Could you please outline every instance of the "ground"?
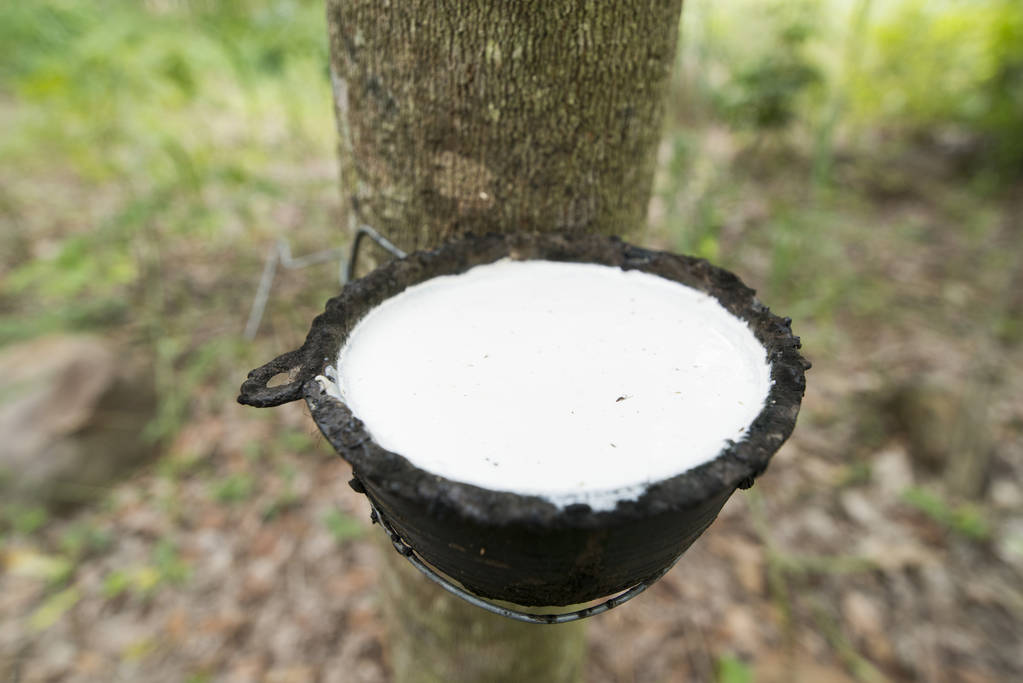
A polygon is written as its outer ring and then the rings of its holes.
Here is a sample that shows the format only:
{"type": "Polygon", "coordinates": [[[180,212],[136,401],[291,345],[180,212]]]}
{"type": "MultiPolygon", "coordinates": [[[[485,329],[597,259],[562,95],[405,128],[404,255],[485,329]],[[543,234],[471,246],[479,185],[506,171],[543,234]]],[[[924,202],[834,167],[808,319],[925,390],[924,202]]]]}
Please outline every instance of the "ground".
{"type": "MultiPolygon", "coordinates": [[[[945,281],[932,268],[954,273],[972,258],[968,246],[943,243],[940,229],[946,218],[927,194],[889,201],[863,215],[836,214],[835,221],[874,221],[875,231],[895,232],[892,216],[913,221],[939,238],[920,239],[913,250],[889,250],[869,239],[857,268],[914,287],[891,292],[883,325],[873,314],[841,310],[825,331],[805,322],[806,354],[814,363],[798,428],[752,491],[736,493],[718,520],[665,579],[624,608],[590,621],[587,681],[745,680],[867,680],[996,681],[1023,676],[1023,555],[1020,548],[1023,401],[1010,388],[1019,385],[1020,349],[1002,345],[958,318],[962,308],[932,299],[965,287],[956,297],[984,296],[982,276],[945,281]],[[925,460],[905,426],[875,424],[879,406],[890,406],[897,388],[924,375],[962,397],[976,379],[978,362],[996,370],[984,399],[983,436],[992,451],[981,491],[969,505],[946,493],[945,464],[925,460]]],[[[302,405],[259,411],[230,402],[247,365],[213,383],[197,382],[184,419],[157,462],[115,487],[103,503],[48,522],[35,531],[12,528],[4,540],[5,573],[0,578],[0,663],[13,680],[387,680],[385,637],[374,593],[379,559],[364,500],[348,488],[349,468],[326,447],[302,405]]],[[[293,317],[311,319],[315,306],[292,310],[286,292],[325,274],[286,274],[256,345],[267,356],[296,344],[301,334],[293,317]]],[[[750,282],[767,280],[752,249],[736,269],[750,282]]],[[[196,261],[177,274],[199,282],[213,263],[196,261]]],[[[234,273],[219,271],[196,288],[216,290],[234,273]]],[[[244,324],[245,298],[229,316],[233,335],[244,324]]],[[[1004,224],[976,248],[994,249],[1004,224]]],[[[758,198],[743,195],[754,213],[771,191],[758,198]]],[[[755,215],[737,229],[758,230],[755,215]]]]}

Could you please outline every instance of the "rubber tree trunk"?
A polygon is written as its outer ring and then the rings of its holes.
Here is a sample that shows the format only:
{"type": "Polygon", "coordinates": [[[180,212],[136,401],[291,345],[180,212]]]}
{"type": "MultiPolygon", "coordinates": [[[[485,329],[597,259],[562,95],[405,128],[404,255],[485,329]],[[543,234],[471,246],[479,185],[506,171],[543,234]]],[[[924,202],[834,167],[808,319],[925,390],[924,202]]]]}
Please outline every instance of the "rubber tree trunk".
{"type": "MultiPolygon", "coordinates": [[[[590,231],[622,235],[636,234],[645,221],[660,134],[665,86],[675,56],[681,0],[431,0],[327,0],[331,61],[342,165],[342,191],[350,201],[352,222],[372,226],[405,251],[429,247],[463,234],[514,231],[590,231]]],[[[407,567],[395,564],[388,549],[383,596],[391,633],[391,663],[398,681],[565,681],[580,678],[582,667],[582,630],[568,626],[540,626],[510,622],[453,599],[407,567]]]]}

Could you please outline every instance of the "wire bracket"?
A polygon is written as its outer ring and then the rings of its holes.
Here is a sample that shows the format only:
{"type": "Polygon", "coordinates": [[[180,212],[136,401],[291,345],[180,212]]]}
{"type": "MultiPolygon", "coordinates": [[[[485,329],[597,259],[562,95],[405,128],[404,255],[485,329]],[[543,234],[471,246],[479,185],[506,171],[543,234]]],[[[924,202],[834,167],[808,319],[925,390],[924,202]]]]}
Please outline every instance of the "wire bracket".
{"type": "Polygon", "coordinates": [[[523,611],[495,603],[469,592],[427,564],[416,552],[398,533],[383,516],[373,501],[369,498],[371,510],[370,521],[379,524],[390,540],[396,552],[404,557],[420,572],[448,592],[473,605],[495,614],[519,621],[540,624],[557,624],[574,622],[606,612],[627,602],[643,592],[673,568],[681,558],[681,554],[666,567],[654,575],[596,605],[565,613],[541,614],[523,611]]]}
{"type": "MultiPolygon", "coordinates": [[[[277,269],[294,270],[330,261],[344,255],[345,247],[339,247],[323,250],[298,258],[293,257],[289,243],[284,239],[280,239],[270,248],[244,330],[245,339],[251,340],[255,338],[263,317],[277,269]]],[[[342,260],[339,269],[339,281],[342,287],[353,279],[360,246],[364,237],[368,236],[383,249],[396,258],[402,258],[407,254],[368,225],[361,225],[356,230],[350,247],[347,261],[342,260]]]]}

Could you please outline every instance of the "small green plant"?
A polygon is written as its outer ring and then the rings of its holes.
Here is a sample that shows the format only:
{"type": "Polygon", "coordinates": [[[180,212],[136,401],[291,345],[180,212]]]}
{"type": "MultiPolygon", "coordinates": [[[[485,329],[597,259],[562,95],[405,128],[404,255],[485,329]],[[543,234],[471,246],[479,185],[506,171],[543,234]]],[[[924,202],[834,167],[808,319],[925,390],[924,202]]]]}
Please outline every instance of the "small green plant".
{"type": "Polygon", "coordinates": [[[191,569],[187,562],[182,558],[176,545],[168,539],[162,539],[156,546],[152,553],[152,562],[163,581],[171,583],[181,583],[187,580],[191,573],[191,569]]]}
{"type": "Polygon", "coordinates": [[[813,34],[812,7],[806,2],[775,2],[767,5],[763,22],[768,38],[764,45],[743,55],[743,60],[719,94],[719,106],[728,119],[738,125],[760,130],[782,130],[799,117],[799,106],[808,89],[821,83],[823,78],[819,68],[807,54],[806,45],[813,34]]]}
{"type": "Polygon", "coordinates": [[[861,122],[923,134],[944,128],[987,139],[985,160],[1017,174],[1023,170],[1023,4],[1016,0],[978,0],[968,3],[928,2],[924,0],[904,0],[871,27],[868,56],[862,69],[849,85],[855,117],[861,122]]]}
{"type": "Polygon", "coordinates": [[[717,658],[715,665],[715,680],[719,683],[753,683],[754,679],[753,671],[749,665],[733,655],[724,655],[717,658]]]}
{"type": "Polygon", "coordinates": [[[29,619],[29,625],[33,631],[41,631],[47,629],[58,621],[77,604],[81,597],[80,591],[74,587],[70,587],[48,596],[43,602],[32,614],[29,619]]]}
{"type": "Polygon", "coordinates": [[[336,510],[332,510],[326,517],[324,521],[329,530],[337,543],[342,544],[352,539],[362,536],[365,532],[365,527],[357,520],[349,515],[340,512],[336,510]]]}
{"type": "Polygon", "coordinates": [[[288,429],[282,431],[279,435],[278,442],[281,449],[286,452],[295,453],[303,453],[312,449],[316,443],[312,437],[307,433],[303,431],[292,429],[288,429]]]}
{"type": "Polygon", "coordinates": [[[301,501],[294,489],[293,483],[296,473],[296,467],[291,462],[284,462],[278,468],[278,473],[283,483],[283,490],[276,495],[271,502],[264,507],[262,515],[265,521],[269,521],[290,510],[301,506],[301,501]]]}
{"type": "Polygon", "coordinates": [[[49,513],[45,507],[37,505],[10,504],[3,512],[3,516],[12,531],[19,534],[29,535],[41,529],[49,520],[49,513]]]}
{"type": "Polygon", "coordinates": [[[113,540],[110,532],[86,521],[81,521],[73,524],[62,533],[59,542],[61,549],[68,555],[74,558],[81,559],[101,552],[108,548],[113,540]]]}
{"type": "Polygon", "coordinates": [[[299,507],[300,502],[296,494],[290,491],[278,495],[262,509],[262,517],[264,521],[271,521],[291,510],[299,507]]]}
{"type": "Polygon", "coordinates": [[[215,486],[213,492],[214,498],[218,501],[224,503],[235,503],[243,501],[249,498],[252,494],[254,490],[254,482],[252,476],[244,473],[230,475],[215,486]]]}
{"type": "Polygon", "coordinates": [[[133,576],[130,572],[123,570],[114,570],[104,578],[102,591],[105,598],[112,599],[118,597],[129,589],[133,583],[133,576]]]}
{"type": "Polygon", "coordinates": [[[260,441],[256,440],[245,442],[242,449],[246,459],[251,462],[257,462],[262,459],[265,452],[263,445],[260,441]]]}
{"type": "Polygon", "coordinates": [[[858,486],[868,483],[872,477],[872,468],[870,462],[857,459],[844,465],[837,476],[836,486],[840,488],[858,486]]]}
{"type": "Polygon", "coordinates": [[[914,487],[905,491],[902,497],[905,502],[945,528],[972,540],[981,541],[989,539],[991,531],[990,524],[982,513],[976,506],[966,503],[956,505],[932,492],[922,488],[914,487]]]}
{"type": "Polygon", "coordinates": [[[679,235],[678,247],[681,252],[707,259],[716,263],[720,257],[719,236],[721,225],[721,218],[716,207],[718,197],[711,193],[707,193],[697,199],[691,215],[682,228],[679,235]]]}
{"type": "Polygon", "coordinates": [[[72,575],[75,567],[72,560],[62,555],[44,553],[30,547],[21,546],[9,549],[5,554],[4,559],[5,572],[13,576],[21,576],[31,579],[44,581],[51,586],[58,586],[65,583],[72,575]]]}
{"type": "Polygon", "coordinates": [[[103,595],[110,600],[128,593],[144,598],[148,598],[161,587],[168,584],[179,584],[184,582],[190,577],[191,568],[180,555],[176,546],[170,541],[165,539],[160,541],[152,551],[151,563],[146,565],[114,570],[103,579],[103,595]]]}
{"type": "Polygon", "coordinates": [[[200,453],[193,451],[183,451],[185,452],[170,453],[160,458],[156,469],[160,475],[173,480],[182,479],[193,473],[208,461],[200,453]]]}

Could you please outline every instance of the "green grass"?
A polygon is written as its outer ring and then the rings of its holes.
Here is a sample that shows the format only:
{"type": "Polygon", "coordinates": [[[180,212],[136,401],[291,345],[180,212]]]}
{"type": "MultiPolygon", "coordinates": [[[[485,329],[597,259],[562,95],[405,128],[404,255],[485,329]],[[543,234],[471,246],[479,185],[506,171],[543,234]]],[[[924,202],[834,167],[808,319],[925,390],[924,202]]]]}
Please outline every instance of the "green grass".
{"type": "Polygon", "coordinates": [[[955,504],[933,492],[919,487],[914,487],[904,492],[903,501],[943,527],[970,540],[981,541],[987,540],[991,534],[990,524],[981,510],[973,505],[965,503],[955,504]]]}
{"type": "Polygon", "coordinates": [[[64,529],[59,538],[59,547],[64,553],[77,561],[95,554],[100,554],[112,545],[113,539],[111,532],[95,525],[84,519],[75,522],[64,529]]]}
{"type": "MultiPolygon", "coordinates": [[[[333,175],[334,130],[327,62],[324,10],[319,0],[142,3],[126,0],[83,2],[44,0],[0,5],[0,40],[9,56],[0,67],[0,155],[5,161],[0,175],[0,345],[61,331],[113,332],[153,352],[160,398],[159,413],[147,433],[156,440],[171,437],[196,408],[199,386],[223,386],[210,404],[229,403],[245,366],[265,359],[239,337],[266,246],[292,225],[274,217],[287,214],[303,223],[301,234],[289,235],[300,254],[306,245],[335,245],[344,238],[331,217],[339,202],[333,175]]],[[[334,288],[329,278],[296,298],[301,328],[334,288]]]]}
{"type": "Polygon", "coordinates": [[[717,658],[715,666],[715,680],[719,683],[753,683],[755,680],[753,669],[739,658],[729,655],[717,658]]]}
{"type": "Polygon", "coordinates": [[[80,591],[74,587],[69,587],[48,596],[33,612],[29,618],[28,624],[32,632],[42,631],[47,629],[58,621],[77,604],[81,597],[80,591]]]}
{"type": "Polygon", "coordinates": [[[357,520],[350,516],[336,510],[332,510],[324,519],[325,524],[337,543],[342,544],[349,540],[357,538],[361,536],[365,533],[365,526],[357,520]]]}
{"type": "Polygon", "coordinates": [[[253,477],[247,474],[233,474],[216,483],[212,489],[214,499],[223,503],[238,503],[248,499],[254,494],[255,483],[253,477]]]}
{"type": "Polygon", "coordinates": [[[146,600],[163,587],[171,585],[179,585],[187,581],[191,575],[191,567],[180,555],[175,545],[167,539],[162,539],[152,550],[150,563],[142,565],[122,568],[111,571],[104,577],[102,591],[104,597],[112,600],[124,595],[133,595],[146,600]]]}
{"type": "Polygon", "coordinates": [[[50,515],[46,508],[40,505],[29,505],[21,503],[10,503],[0,508],[0,518],[9,529],[16,533],[26,535],[31,534],[43,528],[50,519],[50,515]]]}

